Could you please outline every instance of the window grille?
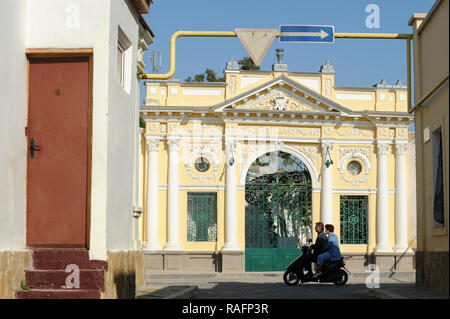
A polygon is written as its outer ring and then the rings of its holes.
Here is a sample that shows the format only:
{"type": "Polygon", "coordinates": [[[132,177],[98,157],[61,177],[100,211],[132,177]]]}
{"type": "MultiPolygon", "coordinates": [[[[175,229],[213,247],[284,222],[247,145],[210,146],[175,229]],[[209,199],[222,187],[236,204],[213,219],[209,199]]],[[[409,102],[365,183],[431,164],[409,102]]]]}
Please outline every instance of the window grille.
{"type": "Polygon", "coordinates": [[[340,238],[341,244],[367,244],[368,232],[367,222],[368,218],[368,196],[352,196],[340,195],[340,238]]]}
{"type": "Polygon", "coordinates": [[[217,241],[217,193],[206,193],[188,192],[187,219],[187,240],[190,242],[212,242],[217,241]]]}

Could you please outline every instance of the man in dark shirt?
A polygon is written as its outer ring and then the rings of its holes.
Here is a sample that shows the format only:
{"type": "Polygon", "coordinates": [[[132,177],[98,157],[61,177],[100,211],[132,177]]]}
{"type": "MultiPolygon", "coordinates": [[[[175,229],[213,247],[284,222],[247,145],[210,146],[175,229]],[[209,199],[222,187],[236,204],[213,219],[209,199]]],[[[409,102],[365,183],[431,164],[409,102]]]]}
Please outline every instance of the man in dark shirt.
{"type": "Polygon", "coordinates": [[[306,268],[308,272],[308,275],[312,275],[312,262],[316,262],[317,260],[318,255],[327,250],[328,246],[328,239],[324,231],[324,226],[322,222],[317,222],[315,225],[315,230],[318,234],[316,239],[315,244],[310,247],[313,251],[310,255],[307,256],[306,264],[306,268]]]}

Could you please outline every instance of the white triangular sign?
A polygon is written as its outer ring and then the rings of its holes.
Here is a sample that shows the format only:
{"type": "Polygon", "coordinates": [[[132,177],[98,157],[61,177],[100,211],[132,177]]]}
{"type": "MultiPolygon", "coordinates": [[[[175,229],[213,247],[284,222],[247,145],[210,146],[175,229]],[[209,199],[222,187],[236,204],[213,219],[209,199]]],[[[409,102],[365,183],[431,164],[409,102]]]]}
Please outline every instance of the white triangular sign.
{"type": "Polygon", "coordinates": [[[235,29],[234,31],[246,49],[255,64],[259,66],[272,43],[278,31],[279,30],[273,29],[235,29]]]}

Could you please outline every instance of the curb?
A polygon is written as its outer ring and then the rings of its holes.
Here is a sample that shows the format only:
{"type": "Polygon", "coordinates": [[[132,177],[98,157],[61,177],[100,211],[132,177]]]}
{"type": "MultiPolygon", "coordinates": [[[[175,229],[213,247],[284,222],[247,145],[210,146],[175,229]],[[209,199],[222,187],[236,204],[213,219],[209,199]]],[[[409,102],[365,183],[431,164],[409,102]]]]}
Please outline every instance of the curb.
{"type": "Polygon", "coordinates": [[[161,299],[187,299],[194,296],[197,290],[198,290],[198,286],[191,286],[171,295],[167,296],[161,299]]]}
{"type": "Polygon", "coordinates": [[[191,285],[187,286],[187,285],[180,286],[166,285],[151,285],[149,286],[142,287],[136,291],[135,299],[185,299],[190,298],[194,296],[199,286],[191,285]]]}

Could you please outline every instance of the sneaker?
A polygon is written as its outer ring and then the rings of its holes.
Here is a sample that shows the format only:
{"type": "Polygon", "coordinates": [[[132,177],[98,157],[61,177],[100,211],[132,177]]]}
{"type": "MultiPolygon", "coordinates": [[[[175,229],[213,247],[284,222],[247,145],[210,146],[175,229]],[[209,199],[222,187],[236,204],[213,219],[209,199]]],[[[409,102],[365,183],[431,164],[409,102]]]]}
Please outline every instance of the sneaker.
{"type": "Polygon", "coordinates": [[[312,278],[315,279],[319,277],[322,273],[320,272],[316,272],[313,276],[312,278]]]}

